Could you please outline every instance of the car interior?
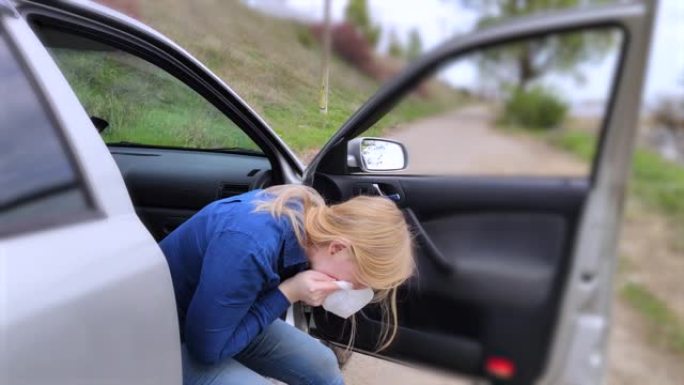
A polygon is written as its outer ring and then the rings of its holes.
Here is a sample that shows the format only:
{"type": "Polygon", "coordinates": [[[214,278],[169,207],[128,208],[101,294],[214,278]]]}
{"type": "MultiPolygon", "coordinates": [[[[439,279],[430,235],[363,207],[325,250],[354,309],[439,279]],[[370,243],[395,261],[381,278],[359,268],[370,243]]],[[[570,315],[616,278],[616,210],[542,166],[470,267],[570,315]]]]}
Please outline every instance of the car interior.
{"type": "Polygon", "coordinates": [[[139,148],[115,146],[109,149],[122,173],[128,190],[138,215],[158,242],[183,222],[207,204],[215,200],[233,196],[251,190],[268,186],[271,182],[269,160],[262,156],[237,154],[204,153],[184,150],[139,148]]]}

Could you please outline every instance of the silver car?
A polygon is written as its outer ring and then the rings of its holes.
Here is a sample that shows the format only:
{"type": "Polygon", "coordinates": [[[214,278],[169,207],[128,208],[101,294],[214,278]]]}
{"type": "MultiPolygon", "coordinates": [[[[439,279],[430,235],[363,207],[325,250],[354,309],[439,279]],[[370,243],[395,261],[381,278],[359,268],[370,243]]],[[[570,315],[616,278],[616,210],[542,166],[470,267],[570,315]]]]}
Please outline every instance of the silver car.
{"type": "MultiPolygon", "coordinates": [[[[43,384],[182,384],[180,343],[173,289],[168,267],[157,242],[195,212],[213,200],[272,185],[292,183],[310,184],[331,201],[340,201],[357,194],[382,194],[395,201],[404,211],[417,236],[419,274],[401,290],[399,337],[388,350],[372,354],[381,321],[372,306],[360,313],[354,349],[392,360],[420,363],[497,384],[599,384],[604,371],[616,243],[634,139],[654,15],[654,2],[632,2],[531,16],[496,25],[451,40],[417,60],[361,107],[332,137],[306,168],[267,124],[218,77],[172,41],[139,22],[88,1],[0,0],[0,324],[0,385],[43,384]],[[612,27],[622,38],[618,65],[591,174],[580,178],[542,178],[471,177],[397,174],[377,164],[384,151],[392,151],[393,169],[406,166],[406,149],[358,137],[437,69],[471,52],[545,36],[612,27]],[[193,148],[101,139],[109,119],[105,109],[85,103],[79,77],[97,63],[83,58],[114,60],[139,79],[176,90],[180,109],[188,98],[219,120],[243,145],[226,148],[193,148]]],[[[296,309],[294,320],[311,334],[335,344],[346,344],[343,321],[319,309],[296,309]]],[[[102,81],[104,93],[121,86],[102,81]]],[[[177,136],[187,135],[181,128],[170,127],[177,136]]]]}

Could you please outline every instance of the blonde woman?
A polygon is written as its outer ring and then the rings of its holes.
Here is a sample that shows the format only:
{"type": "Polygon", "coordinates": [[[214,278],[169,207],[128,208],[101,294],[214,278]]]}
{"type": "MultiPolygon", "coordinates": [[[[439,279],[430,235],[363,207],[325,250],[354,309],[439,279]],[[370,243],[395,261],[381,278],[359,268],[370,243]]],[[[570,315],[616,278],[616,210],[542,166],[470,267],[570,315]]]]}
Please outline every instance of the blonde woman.
{"type": "Polygon", "coordinates": [[[274,378],[289,384],[343,384],[343,379],[332,351],[313,338],[279,319],[291,304],[300,301],[312,306],[319,306],[329,294],[339,289],[336,280],[351,282],[357,288],[369,287],[375,290],[375,301],[382,301],[391,327],[383,333],[384,347],[391,342],[396,330],[396,288],[412,275],[414,268],[411,237],[401,212],[390,200],[380,197],[358,197],[329,207],[315,190],[302,186],[277,186],[217,201],[207,206],[166,237],[160,244],[168,260],[174,286],[180,324],[183,358],[184,385],[271,384],[263,376],[274,378]]]}

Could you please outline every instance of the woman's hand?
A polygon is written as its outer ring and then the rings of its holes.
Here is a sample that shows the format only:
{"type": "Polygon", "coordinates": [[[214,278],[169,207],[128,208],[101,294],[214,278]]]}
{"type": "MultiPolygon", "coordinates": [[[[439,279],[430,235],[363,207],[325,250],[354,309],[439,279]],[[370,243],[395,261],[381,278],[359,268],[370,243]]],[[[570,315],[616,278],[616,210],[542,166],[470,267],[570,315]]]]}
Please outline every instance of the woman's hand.
{"type": "Polygon", "coordinates": [[[306,270],[282,282],[279,286],[279,288],[289,301],[291,303],[301,301],[311,306],[320,306],[328,295],[333,292],[340,289],[333,278],[325,274],[312,270],[306,270]]]}

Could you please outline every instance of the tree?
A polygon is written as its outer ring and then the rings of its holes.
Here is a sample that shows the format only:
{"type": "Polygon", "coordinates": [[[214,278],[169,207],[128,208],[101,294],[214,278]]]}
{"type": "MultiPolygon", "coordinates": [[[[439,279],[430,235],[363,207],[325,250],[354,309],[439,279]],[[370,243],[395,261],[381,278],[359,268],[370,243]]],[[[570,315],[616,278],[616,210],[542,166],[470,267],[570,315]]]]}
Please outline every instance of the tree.
{"type": "MultiPolygon", "coordinates": [[[[617,34],[613,32],[582,31],[573,33],[552,35],[542,39],[529,39],[523,42],[508,44],[501,48],[488,50],[482,53],[480,67],[482,71],[491,72],[507,73],[514,79],[506,79],[518,89],[527,89],[531,82],[550,71],[570,73],[581,80],[583,76],[577,65],[595,60],[601,60],[617,40],[617,34]]],[[[477,9],[482,15],[477,26],[482,27],[497,23],[501,19],[535,13],[546,10],[571,7],[593,3],[603,3],[608,0],[461,0],[466,6],[477,9]]]]}
{"type": "Polygon", "coordinates": [[[372,24],[369,14],[366,0],[350,0],[345,10],[345,20],[349,23],[357,27],[368,41],[370,42],[372,46],[376,46],[379,39],[381,29],[379,27],[372,24]]]}
{"type": "Polygon", "coordinates": [[[389,37],[388,52],[388,53],[391,57],[400,58],[404,56],[404,52],[400,42],[399,41],[395,32],[396,31],[392,31],[389,37]]]}
{"type": "Polygon", "coordinates": [[[406,56],[409,60],[413,60],[419,57],[422,51],[422,43],[420,35],[416,29],[414,29],[410,32],[408,44],[406,51],[406,56]]]}

